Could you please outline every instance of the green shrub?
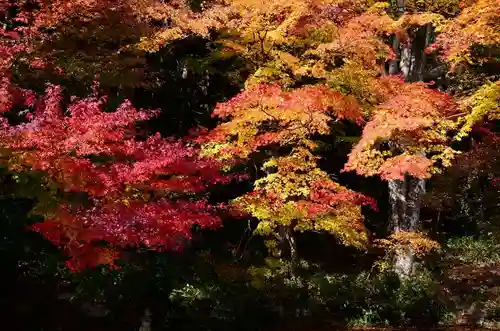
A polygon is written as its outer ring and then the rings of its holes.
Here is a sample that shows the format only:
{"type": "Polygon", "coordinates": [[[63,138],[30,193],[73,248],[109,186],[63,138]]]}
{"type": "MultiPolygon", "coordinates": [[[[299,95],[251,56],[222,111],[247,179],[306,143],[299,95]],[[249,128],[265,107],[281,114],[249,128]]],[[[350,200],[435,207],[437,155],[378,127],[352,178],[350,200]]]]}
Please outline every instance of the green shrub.
{"type": "Polygon", "coordinates": [[[489,238],[459,237],[461,238],[453,238],[448,241],[446,245],[445,253],[448,260],[458,261],[464,263],[484,263],[488,264],[498,262],[500,261],[500,245],[494,238],[489,238]]]}
{"type": "Polygon", "coordinates": [[[303,265],[292,273],[287,263],[268,263],[263,267],[249,269],[249,275],[254,275],[248,281],[221,279],[216,282],[205,283],[201,282],[179,287],[171,294],[170,326],[174,327],[175,321],[183,322],[192,321],[193,325],[203,325],[205,329],[217,329],[223,327],[243,325],[249,330],[257,326],[261,327],[269,321],[276,323],[303,323],[307,321],[320,320],[324,323],[358,325],[412,325],[437,323],[444,313],[437,299],[437,282],[427,270],[420,271],[411,279],[401,282],[395,273],[387,272],[371,275],[367,272],[351,275],[326,273],[314,266],[303,265]]]}

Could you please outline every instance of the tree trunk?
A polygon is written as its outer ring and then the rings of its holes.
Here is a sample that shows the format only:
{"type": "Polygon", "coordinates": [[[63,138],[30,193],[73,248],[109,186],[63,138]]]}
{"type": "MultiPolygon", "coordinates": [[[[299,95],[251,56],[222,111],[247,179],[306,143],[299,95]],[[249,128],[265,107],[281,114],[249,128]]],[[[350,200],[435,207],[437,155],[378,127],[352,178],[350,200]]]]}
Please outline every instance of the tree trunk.
{"type": "Polygon", "coordinates": [[[400,57],[400,40],[398,36],[394,34],[392,46],[395,55],[395,59],[394,60],[390,60],[389,64],[388,73],[390,75],[394,75],[398,74],[399,70],[398,64],[400,57]]]}
{"type": "MultiPolygon", "coordinates": [[[[422,227],[420,216],[420,210],[425,190],[425,180],[413,178],[409,176],[405,176],[404,180],[392,180],[388,181],[390,206],[391,206],[390,215],[391,226],[393,233],[419,231],[422,227]]],[[[410,277],[414,270],[415,260],[414,252],[408,247],[397,250],[394,259],[394,269],[400,278],[410,277]]]]}
{"type": "Polygon", "coordinates": [[[410,67],[409,76],[405,78],[409,81],[422,81],[423,79],[427,63],[427,55],[424,50],[429,46],[432,34],[432,24],[428,24],[415,31],[411,47],[410,63],[410,67]]]}
{"type": "MultiPolygon", "coordinates": [[[[391,229],[393,233],[405,231],[409,232],[421,230],[422,226],[420,216],[420,211],[425,191],[425,181],[405,175],[404,180],[392,180],[388,181],[390,210],[390,217],[391,229]]],[[[389,63],[389,74],[396,74],[401,72],[406,82],[422,81],[425,72],[427,63],[427,56],[424,49],[429,46],[432,35],[432,26],[429,24],[417,30],[416,30],[409,43],[402,43],[397,36],[394,36],[393,46],[393,50],[397,58],[389,63]]],[[[415,268],[415,255],[409,246],[396,252],[394,259],[394,269],[400,278],[405,278],[411,276],[415,268]]],[[[405,5],[404,0],[397,0],[396,3],[399,12],[404,12],[405,5]]]]}
{"type": "MultiPolygon", "coordinates": [[[[293,233],[293,229],[292,225],[285,225],[277,224],[277,234],[275,234],[275,238],[278,240],[279,250],[279,257],[284,259],[288,259],[292,262],[292,267],[295,267],[298,261],[297,250],[295,239],[293,233]]],[[[277,154],[275,150],[271,150],[273,151],[268,151],[268,157],[276,157],[277,154]]],[[[271,175],[274,171],[270,169],[266,169],[266,175],[271,175]]]]}
{"type": "Polygon", "coordinates": [[[411,46],[407,44],[401,44],[403,45],[401,50],[400,63],[400,69],[406,82],[411,77],[410,73],[410,69],[414,66],[412,66],[413,55],[411,51],[411,46]]]}
{"type": "Polygon", "coordinates": [[[280,225],[278,229],[279,238],[281,255],[282,258],[287,258],[291,261],[293,266],[297,265],[298,260],[297,249],[295,240],[291,226],[286,226],[280,225]]]}
{"type": "Polygon", "coordinates": [[[151,331],[151,314],[150,309],[146,308],[144,311],[144,314],[142,318],[141,319],[141,325],[139,329],[139,331],[151,331]]]}

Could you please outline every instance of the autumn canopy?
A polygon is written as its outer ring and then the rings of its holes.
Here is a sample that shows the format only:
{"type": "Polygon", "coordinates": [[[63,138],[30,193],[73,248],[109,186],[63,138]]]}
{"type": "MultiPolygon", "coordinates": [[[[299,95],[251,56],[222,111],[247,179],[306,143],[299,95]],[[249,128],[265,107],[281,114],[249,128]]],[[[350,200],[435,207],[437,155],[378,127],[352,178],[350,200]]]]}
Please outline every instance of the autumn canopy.
{"type": "Polygon", "coordinates": [[[101,264],[114,264],[123,249],[181,250],[197,228],[220,228],[222,218],[255,220],[254,233],[263,236],[270,255],[297,262],[298,255],[295,238],[301,232],[324,232],[346,245],[367,250],[374,242],[365,224],[367,210],[377,211],[379,201],[343,180],[343,176],[376,177],[388,183],[391,237],[382,242],[393,249],[399,274],[411,273],[405,261],[413,260],[418,250],[435,249],[435,243],[424,233],[420,215],[427,179],[445,174],[461,154],[457,143],[467,141],[472,133],[494,135],[489,125],[500,118],[500,87],[497,76],[484,75],[485,68],[499,68],[500,4],[498,0],[457,1],[285,0],[242,0],[208,1],[195,6],[182,0],[56,1],[33,0],[17,1],[0,0],[0,156],[3,165],[19,176],[39,176],[44,198],[37,197],[37,212],[44,219],[31,227],[64,251],[70,258],[66,265],[75,271],[101,264]],[[159,116],[162,110],[141,109],[129,100],[111,104],[106,93],[115,89],[152,88],[151,73],[141,68],[140,60],[193,35],[211,41],[213,48],[208,56],[226,59],[238,57],[246,65],[238,94],[220,98],[212,110],[212,123],[202,124],[187,136],[170,136],[142,129],[159,116]],[[224,201],[213,198],[213,190],[243,182],[249,184],[244,192],[224,201]],[[86,95],[70,96],[63,84],[74,80],[87,87],[86,95]],[[35,87],[25,84],[26,78],[35,75],[42,83],[35,87]],[[459,79],[475,83],[452,85],[459,79]]]}

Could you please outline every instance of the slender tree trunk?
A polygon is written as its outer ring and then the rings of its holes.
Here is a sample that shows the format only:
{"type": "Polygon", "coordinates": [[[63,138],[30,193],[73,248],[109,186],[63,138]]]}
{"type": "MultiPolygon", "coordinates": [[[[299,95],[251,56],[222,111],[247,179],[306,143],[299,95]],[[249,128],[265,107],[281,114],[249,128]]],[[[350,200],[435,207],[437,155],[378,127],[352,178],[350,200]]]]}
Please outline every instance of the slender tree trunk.
{"type": "MultiPolygon", "coordinates": [[[[279,258],[290,259],[293,268],[297,265],[298,259],[296,243],[293,232],[293,229],[291,225],[278,225],[276,239],[278,240],[279,250],[279,258]]],[[[276,156],[276,151],[270,151],[268,156],[272,157],[276,156]]],[[[269,168],[266,172],[266,175],[270,175],[272,172],[269,168]]]]}
{"type": "Polygon", "coordinates": [[[292,228],[289,226],[279,226],[278,233],[279,231],[279,236],[281,256],[284,257],[289,258],[293,266],[297,265],[298,259],[297,250],[295,238],[294,239],[292,228]]]}
{"type": "Polygon", "coordinates": [[[409,75],[407,78],[408,81],[422,81],[423,79],[427,63],[427,55],[424,50],[427,48],[430,43],[431,38],[432,34],[432,24],[427,24],[421,28],[416,31],[413,40],[411,47],[411,65],[409,75]]]}

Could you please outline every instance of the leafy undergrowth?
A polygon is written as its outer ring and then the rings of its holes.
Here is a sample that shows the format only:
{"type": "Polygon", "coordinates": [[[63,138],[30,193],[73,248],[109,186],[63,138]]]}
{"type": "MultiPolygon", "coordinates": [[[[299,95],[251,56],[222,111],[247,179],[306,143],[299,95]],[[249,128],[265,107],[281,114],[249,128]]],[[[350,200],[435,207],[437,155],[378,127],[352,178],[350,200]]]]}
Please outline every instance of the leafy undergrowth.
{"type": "Polygon", "coordinates": [[[495,241],[466,238],[451,240],[445,245],[439,265],[440,273],[434,273],[423,267],[409,280],[403,282],[391,271],[364,271],[352,274],[324,272],[320,267],[303,261],[293,269],[288,263],[275,259],[267,259],[263,265],[250,267],[244,263],[212,264],[204,260],[193,271],[192,277],[187,277],[175,284],[169,298],[170,309],[166,316],[164,326],[171,329],[196,330],[219,330],[223,329],[254,330],[322,331],[331,330],[477,330],[485,329],[500,330],[500,259],[495,241]]]}
{"type": "MultiPolygon", "coordinates": [[[[183,259],[179,261],[163,260],[163,256],[158,256],[154,281],[158,297],[155,302],[156,307],[168,306],[163,322],[157,321],[159,330],[235,330],[296,331],[413,330],[420,331],[443,330],[477,331],[482,330],[499,330],[500,312],[500,261],[495,255],[496,241],[461,238],[445,244],[439,269],[444,273],[436,274],[422,267],[411,280],[402,283],[396,275],[388,270],[382,272],[366,271],[349,274],[343,273],[327,273],[318,266],[303,262],[293,270],[289,264],[275,259],[267,259],[263,265],[250,267],[244,263],[213,263],[206,258],[194,259],[188,263],[183,259]]],[[[75,291],[81,302],[87,301],[107,307],[121,319],[125,318],[119,312],[112,310],[122,305],[124,298],[118,293],[127,293],[128,302],[134,302],[141,299],[145,290],[136,288],[136,284],[144,284],[143,280],[148,278],[148,286],[153,282],[151,276],[124,268],[88,278],[80,277],[77,281],[80,291],[75,291]],[[103,281],[113,283],[108,288],[111,292],[100,293],[99,289],[103,288],[103,281]]]]}

